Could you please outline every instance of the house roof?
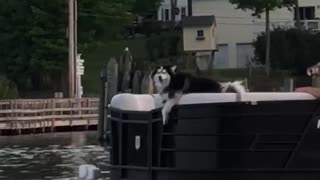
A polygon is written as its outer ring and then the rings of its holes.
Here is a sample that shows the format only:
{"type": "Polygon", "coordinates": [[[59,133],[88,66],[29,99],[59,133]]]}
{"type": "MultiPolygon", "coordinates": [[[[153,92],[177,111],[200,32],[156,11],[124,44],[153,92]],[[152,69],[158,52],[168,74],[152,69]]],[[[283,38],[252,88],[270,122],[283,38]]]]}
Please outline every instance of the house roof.
{"type": "Polygon", "coordinates": [[[211,15],[212,16],[187,16],[183,18],[182,23],[183,27],[189,27],[206,26],[210,26],[214,24],[215,24],[215,16],[211,15]]]}

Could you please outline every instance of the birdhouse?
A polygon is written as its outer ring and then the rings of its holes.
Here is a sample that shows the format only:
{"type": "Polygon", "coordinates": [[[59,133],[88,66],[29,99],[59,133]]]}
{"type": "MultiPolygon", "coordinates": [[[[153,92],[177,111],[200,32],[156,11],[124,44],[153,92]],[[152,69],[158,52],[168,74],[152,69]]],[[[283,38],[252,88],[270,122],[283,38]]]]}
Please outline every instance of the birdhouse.
{"type": "Polygon", "coordinates": [[[183,22],[182,20],[183,30],[183,39],[184,51],[189,52],[210,51],[210,52],[215,51],[217,47],[216,44],[215,32],[216,30],[216,23],[215,16],[211,15],[213,16],[190,16],[184,17],[183,22]]]}

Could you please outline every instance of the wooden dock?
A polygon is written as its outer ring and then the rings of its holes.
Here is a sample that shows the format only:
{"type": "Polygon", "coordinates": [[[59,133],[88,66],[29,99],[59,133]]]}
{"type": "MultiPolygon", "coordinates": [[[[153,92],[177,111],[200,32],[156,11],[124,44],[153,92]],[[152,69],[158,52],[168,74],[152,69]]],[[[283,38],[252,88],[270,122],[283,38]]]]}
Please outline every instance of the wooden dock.
{"type": "Polygon", "coordinates": [[[96,127],[98,123],[99,105],[99,98],[86,98],[76,99],[56,98],[54,99],[28,99],[6,100],[0,100],[0,135],[15,135],[33,133],[39,133],[59,131],[75,130],[79,129],[87,130],[91,127],[96,127]]]}

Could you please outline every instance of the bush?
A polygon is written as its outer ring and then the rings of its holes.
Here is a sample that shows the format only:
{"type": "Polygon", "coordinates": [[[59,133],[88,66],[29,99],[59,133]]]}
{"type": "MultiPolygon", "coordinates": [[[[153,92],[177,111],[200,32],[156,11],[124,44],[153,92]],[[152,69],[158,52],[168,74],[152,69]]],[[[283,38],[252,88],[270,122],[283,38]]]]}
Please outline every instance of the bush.
{"type": "MultiPolygon", "coordinates": [[[[320,33],[316,34],[309,31],[304,30],[292,29],[286,30],[278,28],[271,32],[271,43],[270,52],[271,68],[279,70],[288,70],[295,74],[304,74],[307,67],[308,67],[320,61],[320,52],[318,49],[320,46],[320,33]]],[[[255,48],[255,60],[264,64],[265,62],[265,39],[266,41],[265,33],[261,33],[253,43],[255,48]]]]}
{"type": "Polygon", "coordinates": [[[18,96],[18,91],[16,85],[5,77],[4,76],[0,76],[0,99],[10,99],[17,98],[18,96]]]}

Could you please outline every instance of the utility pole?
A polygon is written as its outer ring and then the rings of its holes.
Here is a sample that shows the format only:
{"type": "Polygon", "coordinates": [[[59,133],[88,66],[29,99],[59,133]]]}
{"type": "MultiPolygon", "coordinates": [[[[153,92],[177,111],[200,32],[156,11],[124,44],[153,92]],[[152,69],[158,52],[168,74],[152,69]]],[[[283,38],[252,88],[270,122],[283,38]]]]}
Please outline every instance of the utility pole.
{"type": "Polygon", "coordinates": [[[170,0],[171,4],[171,31],[174,32],[176,20],[176,15],[178,14],[177,11],[177,0],[170,0]]]}
{"type": "MultiPolygon", "coordinates": [[[[81,55],[79,55],[78,54],[78,48],[77,43],[78,45],[77,33],[78,35],[77,30],[78,29],[77,27],[78,21],[77,23],[78,18],[77,14],[77,0],[73,0],[74,2],[74,43],[75,41],[74,50],[74,67],[75,71],[74,73],[75,91],[75,97],[79,98],[81,93],[79,88],[78,87],[82,84],[79,81],[78,71],[77,64],[78,55],[79,57],[79,59],[81,55]]],[[[80,80],[81,82],[81,79],[80,80]]]]}
{"type": "Polygon", "coordinates": [[[68,30],[69,50],[69,55],[68,62],[69,68],[68,77],[68,86],[69,96],[70,98],[74,98],[75,96],[75,62],[77,53],[76,36],[77,36],[76,29],[76,10],[77,12],[76,4],[76,0],[68,0],[69,2],[69,23],[68,30]]]}

